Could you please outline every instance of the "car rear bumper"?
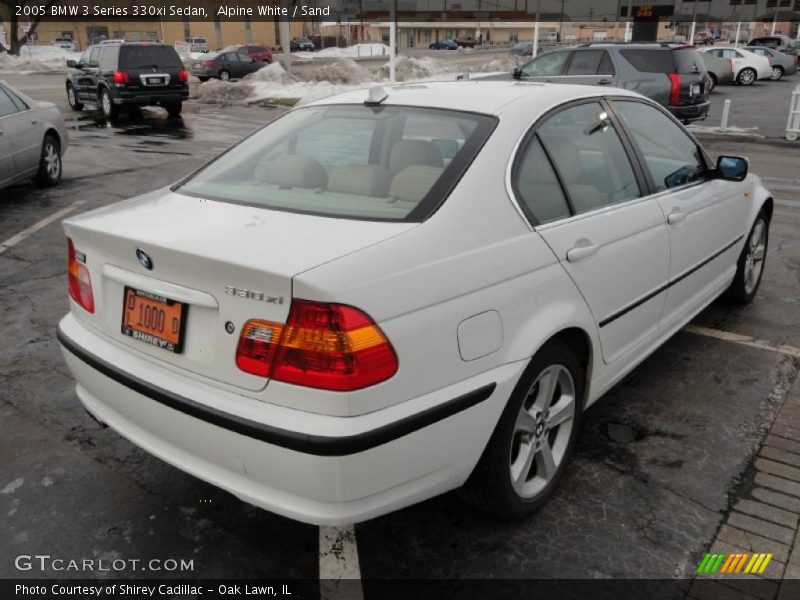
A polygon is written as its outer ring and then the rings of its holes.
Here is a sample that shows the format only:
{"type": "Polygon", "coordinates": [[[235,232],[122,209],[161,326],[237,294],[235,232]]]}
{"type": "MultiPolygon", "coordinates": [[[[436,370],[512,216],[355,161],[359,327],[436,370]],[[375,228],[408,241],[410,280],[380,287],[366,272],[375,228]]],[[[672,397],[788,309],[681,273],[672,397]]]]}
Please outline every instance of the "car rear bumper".
{"type": "Polygon", "coordinates": [[[508,397],[525,365],[520,363],[501,366],[480,375],[386,409],[354,417],[336,417],[299,411],[252,399],[201,382],[166,369],[120,347],[89,329],[69,313],[59,324],[58,335],[65,360],[75,378],[78,397],[90,414],[145,450],[180,469],[231,492],[244,501],[294,519],[315,524],[338,525],[362,521],[408,505],[460,486],[468,477],[486,445],[508,397]]]}
{"type": "Polygon", "coordinates": [[[152,105],[160,103],[166,103],[187,100],[190,92],[188,86],[180,89],[158,90],[122,91],[118,90],[112,92],[112,100],[117,105],[152,105]]]}
{"type": "Polygon", "coordinates": [[[710,102],[707,101],[700,104],[681,106],[676,107],[671,105],[668,109],[678,120],[685,122],[690,121],[702,120],[706,118],[710,107],[710,102]]]}

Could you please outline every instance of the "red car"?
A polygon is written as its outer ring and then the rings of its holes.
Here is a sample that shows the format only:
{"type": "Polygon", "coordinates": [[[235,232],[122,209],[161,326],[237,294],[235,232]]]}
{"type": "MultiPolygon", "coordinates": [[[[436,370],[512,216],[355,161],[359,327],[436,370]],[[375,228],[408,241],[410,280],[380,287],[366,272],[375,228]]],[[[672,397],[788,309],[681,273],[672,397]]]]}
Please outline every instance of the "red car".
{"type": "Polygon", "coordinates": [[[257,61],[271,63],[272,61],[272,53],[271,49],[265,46],[257,44],[242,44],[229,46],[221,50],[220,53],[231,52],[236,52],[248,54],[253,59],[257,61]]]}

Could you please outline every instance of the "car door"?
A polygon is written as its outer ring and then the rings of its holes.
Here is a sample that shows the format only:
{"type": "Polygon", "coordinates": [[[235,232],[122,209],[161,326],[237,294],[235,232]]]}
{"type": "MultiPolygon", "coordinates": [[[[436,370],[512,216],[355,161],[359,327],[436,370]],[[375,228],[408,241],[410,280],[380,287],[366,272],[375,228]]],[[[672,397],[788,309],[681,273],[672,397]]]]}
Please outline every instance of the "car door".
{"type": "Polygon", "coordinates": [[[529,190],[530,202],[538,206],[536,230],[550,247],[585,299],[597,323],[604,362],[612,363],[633,352],[656,335],[666,296],[662,287],[668,276],[669,262],[669,241],[663,214],[657,202],[644,197],[645,183],[641,173],[632,162],[626,140],[620,136],[618,126],[601,101],[597,98],[568,105],[539,124],[525,151],[534,153],[532,160],[524,155],[516,164],[516,188],[525,196],[525,189],[529,190]],[[545,186],[549,170],[555,175],[558,185],[545,186]],[[567,211],[560,207],[562,197],[567,204],[567,211]]]}
{"type": "Polygon", "coordinates": [[[247,54],[243,53],[236,53],[239,60],[241,76],[245,76],[253,72],[259,68],[259,63],[247,54]]]}
{"type": "Polygon", "coordinates": [[[4,86],[0,85],[0,183],[7,183],[26,173],[31,167],[27,156],[29,152],[31,128],[29,111],[23,111],[4,86]]]}
{"type": "Polygon", "coordinates": [[[228,52],[223,55],[224,67],[222,67],[230,73],[231,78],[236,78],[241,77],[241,66],[238,57],[237,53],[233,52],[228,52]]]}
{"type": "Polygon", "coordinates": [[[615,84],[615,70],[608,51],[600,49],[580,49],[574,51],[560,80],[564,83],[574,83],[588,85],[600,85],[609,86],[615,84]]]}
{"type": "Polygon", "coordinates": [[[18,111],[14,118],[21,123],[21,130],[17,138],[19,143],[17,159],[17,171],[38,168],[42,148],[43,134],[43,127],[36,110],[31,107],[18,95],[11,89],[0,85],[3,90],[11,99],[18,111]]]}
{"type": "Polygon", "coordinates": [[[555,51],[543,54],[522,66],[518,71],[520,80],[527,81],[535,81],[542,82],[557,81],[563,73],[572,51],[555,51]]]}
{"type": "Polygon", "coordinates": [[[84,64],[81,75],[82,81],[81,85],[85,95],[84,98],[91,102],[97,102],[98,98],[98,90],[100,75],[99,62],[99,58],[101,50],[100,46],[95,46],[90,49],[89,54],[88,63],[84,64]]]}
{"type": "Polygon", "coordinates": [[[632,99],[614,99],[611,105],[619,116],[640,156],[656,200],[665,215],[670,242],[670,263],[664,326],[669,326],[706,303],[710,296],[717,293],[734,268],[749,213],[747,185],[713,178],[707,157],[695,140],[669,115],[652,105],[632,99]]]}

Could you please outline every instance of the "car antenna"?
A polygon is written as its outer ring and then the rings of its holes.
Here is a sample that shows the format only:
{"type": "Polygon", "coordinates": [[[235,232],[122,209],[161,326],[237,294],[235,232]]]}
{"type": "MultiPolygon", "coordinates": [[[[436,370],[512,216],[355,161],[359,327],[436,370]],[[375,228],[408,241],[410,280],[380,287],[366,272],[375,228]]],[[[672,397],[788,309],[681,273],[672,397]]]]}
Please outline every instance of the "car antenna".
{"type": "Polygon", "coordinates": [[[378,106],[389,96],[385,89],[381,86],[375,86],[369,89],[368,97],[364,103],[367,106],[378,106]]]}

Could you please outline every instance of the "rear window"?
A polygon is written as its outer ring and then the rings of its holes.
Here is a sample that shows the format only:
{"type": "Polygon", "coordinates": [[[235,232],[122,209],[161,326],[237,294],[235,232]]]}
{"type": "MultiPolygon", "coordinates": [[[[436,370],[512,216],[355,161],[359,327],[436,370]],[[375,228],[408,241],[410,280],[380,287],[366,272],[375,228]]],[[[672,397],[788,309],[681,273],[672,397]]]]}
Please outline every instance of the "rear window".
{"type": "Polygon", "coordinates": [[[675,66],[672,56],[672,51],[668,49],[653,49],[628,49],[620,50],[620,54],[635,68],[639,71],[645,72],[662,73],[675,72],[675,66]]]}
{"type": "Polygon", "coordinates": [[[161,45],[124,45],[120,47],[120,66],[132,69],[152,67],[171,67],[182,68],[182,63],[180,58],[176,51],[171,46],[161,45]]]}
{"type": "Polygon", "coordinates": [[[680,48],[672,51],[676,71],[681,74],[692,74],[705,71],[704,63],[698,51],[692,48],[680,48]]]}
{"type": "Polygon", "coordinates": [[[765,38],[756,38],[750,41],[748,45],[753,46],[765,46],[773,48],[779,47],[781,44],[781,38],[763,37],[765,38]]]}
{"type": "Polygon", "coordinates": [[[301,108],[288,113],[221,156],[175,189],[181,193],[203,198],[287,211],[345,218],[393,221],[422,221],[436,210],[462,175],[495,127],[496,119],[490,116],[446,110],[394,106],[334,105],[301,108]]]}

